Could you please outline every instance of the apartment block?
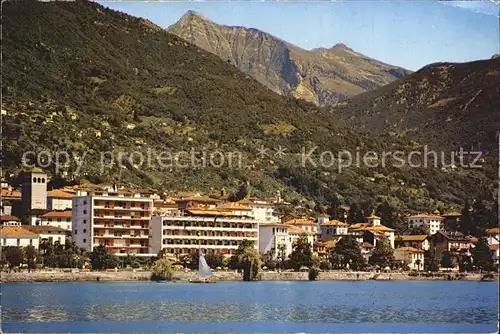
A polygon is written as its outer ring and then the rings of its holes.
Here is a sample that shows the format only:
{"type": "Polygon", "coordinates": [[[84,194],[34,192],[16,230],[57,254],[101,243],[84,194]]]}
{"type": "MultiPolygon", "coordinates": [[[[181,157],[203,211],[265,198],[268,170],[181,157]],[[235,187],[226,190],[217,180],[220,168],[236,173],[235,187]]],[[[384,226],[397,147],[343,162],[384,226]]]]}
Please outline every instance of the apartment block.
{"type": "Polygon", "coordinates": [[[232,256],[244,239],[253,241],[258,250],[259,230],[258,221],[248,215],[248,211],[241,207],[226,206],[217,208],[188,208],[163,216],[154,216],[151,221],[151,253],[158,253],[162,248],[170,257],[194,253],[200,248],[206,254],[220,254],[226,256],[232,256]]]}
{"type": "Polygon", "coordinates": [[[76,245],[90,251],[97,246],[104,244],[109,253],[117,255],[133,254],[140,256],[149,256],[149,230],[153,207],[153,198],[140,197],[140,194],[120,194],[96,193],[73,198],[72,223],[72,235],[76,245]]]}

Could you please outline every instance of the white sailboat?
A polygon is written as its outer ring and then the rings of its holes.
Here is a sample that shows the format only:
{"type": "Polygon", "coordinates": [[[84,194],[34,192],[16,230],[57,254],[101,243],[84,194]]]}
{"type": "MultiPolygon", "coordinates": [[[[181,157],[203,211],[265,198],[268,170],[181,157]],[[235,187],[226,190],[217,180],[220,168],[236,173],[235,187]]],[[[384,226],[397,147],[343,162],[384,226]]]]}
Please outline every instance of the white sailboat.
{"type": "Polygon", "coordinates": [[[210,267],[209,267],[203,254],[200,248],[199,255],[199,279],[197,280],[190,280],[191,283],[215,283],[215,281],[211,280],[208,279],[214,276],[213,275],[213,274],[210,267]]]}

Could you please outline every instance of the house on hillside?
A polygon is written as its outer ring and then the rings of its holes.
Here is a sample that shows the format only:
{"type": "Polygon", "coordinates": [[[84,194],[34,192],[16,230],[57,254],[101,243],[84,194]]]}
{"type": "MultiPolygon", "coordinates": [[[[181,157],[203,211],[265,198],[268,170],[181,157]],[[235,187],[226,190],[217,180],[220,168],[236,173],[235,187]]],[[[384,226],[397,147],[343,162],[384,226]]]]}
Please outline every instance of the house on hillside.
{"type": "Polygon", "coordinates": [[[62,245],[66,244],[66,238],[70,233],[70,231],[55,226],[47,225],[34,226],[30,225],[23,228],[34,233],[38,236],[39,240],[39,244],[44,242],[48,242],[53,244],[58,243],[62,245]]]}
{"type": "Polygon", "coordinates": [[[75,195],[69,192],[57,189],[53,190],[47,192],[47,210],[64,210],[72,208],[72,199],[75,195]]]}
{"type": "Polygon", "coordinates": [[[470,252],[473,247],[473,244],[471,238],[457,231],[448,231],[442,230],[431,236],[431,245],[436,251],[438,258],[441,258],[443,252],[448,251],[452,254],[458,255],[460,254],[470,256],[471,254],[470,252]]]}
{"type": "Polygon", "coordinates": [[[324,239],[333,238],[331,237],[337,236],[348,235],[348,231],[349,225],[345,223],[341,222],[337,220],[330,220],[320,224],[320,228],[321,238],[324,239]]]}
{"type": "Polygon", "coordinates": [[[20,222],[5,222],[2,226],[0,233],[0,246],[4,247],[6,246],[25,247],[30,245],[38,249],[39,245],[39,235],[28,230],[21,226],[20,222]]]}
{"type": "Polygon", "coordinates": [[[496,264],[500,263],[499,262],[500,254],[499,248],[500,240],[499,236],[500,234],[500,228],[496,227],[497,228],[491,228],[486,231],[487,235],[487,239],[490,251],[492,252],[493,259],[496,264]]]}
{"type": "Polygon", "coordinates": [[[53,211],[45,213],[41,217],[39,226],[52,226],[63,229],[67,231],[72,231],[72,210],[66,210],[64,211],[53,211]]]}
{"type": "Polygon", "coordinates": [[[380,224],[379,225],[380,220],[374,222],[379,224],[378,225],[373,225],[369,223],[361,223],[350,225],[348,228],[348,233],[355,236],[357,240],[361,243],[365,242],[369,243],[374,246],[376,246],[377,240],[384,239],[384,238],[388,240],[392,248],[394,248],[394,232],[395,230],[380,224]]]}
{"type": "Polygon", "coordinates": [[[408,264],[408,265],[411,270],[424,270],[424,250],[411,247],[401,247],[394,250],[394,257],[396,261],[403,261],[408,264]]]}
{"type": "Polygon", "coordinates": [[[395,244],[396,248],[403,247],[411,247],[422,250],[426,251],[430,249],[430,245],[429,238],[431,238],[427,235],[398,235],[395,240],[395,244]]]}
{"type": "Polygon", "coordinates": [[[408,217],[408,228],[411,229],[424,225],[423,226],[427,227],[430,235],[434,235],[438,231],[444,228],[443,223],[443,217],[437,215],[431,214],[433,215],[427,214],[419,214],[413,215],[408,217]]]}

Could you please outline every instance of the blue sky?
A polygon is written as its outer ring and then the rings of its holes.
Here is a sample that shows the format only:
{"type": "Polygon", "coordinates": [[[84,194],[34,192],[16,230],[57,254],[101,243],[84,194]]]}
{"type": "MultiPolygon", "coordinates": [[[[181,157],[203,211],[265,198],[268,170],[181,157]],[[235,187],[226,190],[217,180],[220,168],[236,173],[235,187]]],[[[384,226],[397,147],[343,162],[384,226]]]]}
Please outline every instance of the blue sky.
{"type": "Polygon", "coordinates": [[[165,28],[174,23],[188,10],[195,10],[207,18],[219,24],[234,25],[257,28],[303,48],[330,47],[337,43],[343,43],[356,51],[390,64],[402,66],[408,69],[415,70],[429,63],[445,61],[459,62],[489,58],[494,54],[499,53],[499,4],[491,1],[451,2],[423,1],[342,1],[332,2],[322,1],[310,2],[288,1],[256,1],[154,2],[98,2],[103,5],[132,15],[146,18],[165,28]]]}

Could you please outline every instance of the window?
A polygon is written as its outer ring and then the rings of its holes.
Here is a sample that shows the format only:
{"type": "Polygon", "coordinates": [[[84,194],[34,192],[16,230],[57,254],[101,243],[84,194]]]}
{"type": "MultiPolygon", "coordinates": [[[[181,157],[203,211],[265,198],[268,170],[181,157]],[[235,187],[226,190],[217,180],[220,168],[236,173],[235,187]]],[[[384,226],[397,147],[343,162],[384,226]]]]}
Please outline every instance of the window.
{"type": "Polygon", "coordinates": [[[85,201],[84,199],[83,204],[86,205],[87,203],[86,199],[85,201]]]}
{"type": "Polygon", "coordinates": [[[39,183],[43,183],[41,181],[41,178],[37,178],[37,182],[39,183]]]}
{"type": "Polygon", "coordinates": [[[83,214],[87,214],[87,211],[85,210],[83,210],[83,214]]]}
{"type": "Polygon", "coordinates": [[[33,183],[36,183],[37,182],[35,177],[34,179],[33,177],[33,183]]]}
{"type": "Polygon", "coordinates": [[[86,229],[83,229],[83,233],[86,233],[86,229]]]}
{"type": "Polygon", "coordinates": [[[74,234],[77,235],[77,230],[76,231],[75,229],[74,234]]]}
{"type": "Polygon", "coordinates": [[[42,183],[45,183],[45,178],[40,179],[42,180],[42,183]]]}
{"type": "Polygon", "coordinates": [[[20,246],[20,239],[17,239],[17,246],[20,246]]]}
{"type": "Polygon", "coordinates": [[[88,222],[85,220],[83,220],[83,223],[86,224],[88,222]]]}
{"type": "Polygon", "coordinates": [[[81,240],[84,242],[82,243],[86,243],[86,239],[81,240]]]}
{"type": "Polygon", "coordinates": [[[32,245],[33,245],[33,239],[30,239],[29,244],[32,245]]]}

